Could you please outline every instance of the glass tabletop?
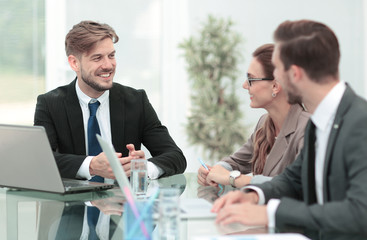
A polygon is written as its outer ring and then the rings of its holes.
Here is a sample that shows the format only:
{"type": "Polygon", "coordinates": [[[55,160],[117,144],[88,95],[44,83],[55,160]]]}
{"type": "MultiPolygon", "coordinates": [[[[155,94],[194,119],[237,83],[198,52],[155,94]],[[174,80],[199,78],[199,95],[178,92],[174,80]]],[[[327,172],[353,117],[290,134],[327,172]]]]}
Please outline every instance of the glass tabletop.
{"type": "MultiPolygon", "coordinates": [[[[96,227],[101,239],[123,239],[123,215],[125,199],[120,189],[117,187],[106,191],[92,192],[64,195],[33,191],[23,191],[0,188],[0,239],[25,239],[29,240],[36,239],[89,239],[85,229],[87,224],[86,217],[87,207],[92,206],[101,213],[96,227]]],[[[209,218],[180,218],[180,239],[189,239],[213,236],[252,234],[269,234],[267,227],[252,227],[239,224],[233,224],[225,226],[216,225],[213,217],[209,218]]],[[[219,188],[199,186],[196,180],[196,173],[186,173],[150,181],[147,196],[152,189],[161,188],[176,188],[180,190],[180,202],[185,199],[202,198],[210,202],[215,201],[218,197],[219,188]]],[[[279,232],[299,232],[312,239],[366,239],[366,237],[353,235],[329,234],[292,229],[287,229],[279,232]]],[[[158,239],[156,230],[160,225],[154,220],[153,239],[158,239]]],[[[230,186],[226,186],[223,194],[234,189],[230,186]]]]}

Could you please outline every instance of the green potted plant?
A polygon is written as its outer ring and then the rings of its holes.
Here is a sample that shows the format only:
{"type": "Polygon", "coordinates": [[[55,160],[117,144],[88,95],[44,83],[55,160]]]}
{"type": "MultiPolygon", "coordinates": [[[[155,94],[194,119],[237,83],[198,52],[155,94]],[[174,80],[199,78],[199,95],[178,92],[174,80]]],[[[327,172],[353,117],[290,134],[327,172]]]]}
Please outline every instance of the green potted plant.
{"type": "Polygon", "coordinates": [[[208,162],[213,163],[234,152],[234,148],[244,143],[244,137],[247,131],[241,121],[243,114],[240,109],[240,101],[236,95],[236,91],[241,85],[238,81],[238,65],[243,59],[241,52],[243,51],[240,46],[243,41],[241,35],[232,30],[233,24],[232,20],[218,19],[209,15],[207,22],[203,24],[198,37],[191,37],[183,41],[179,46],[184,52],[184,56],[187,63],[187,70],[190,81],[191,93],[191,104],[190,115],[186,127],[189,142],[194,145],[202,147],[208,162]]]}

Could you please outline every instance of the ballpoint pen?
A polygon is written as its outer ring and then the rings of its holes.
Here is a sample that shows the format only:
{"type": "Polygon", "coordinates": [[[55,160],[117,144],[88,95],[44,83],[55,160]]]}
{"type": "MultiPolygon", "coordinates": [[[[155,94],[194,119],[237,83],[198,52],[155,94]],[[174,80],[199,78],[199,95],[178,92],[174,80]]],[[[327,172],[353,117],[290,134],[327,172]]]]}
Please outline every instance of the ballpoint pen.
{"type": "MultiPolygon", "coordinates": [[[[209,169],[200,157],[198,159],[200,163],[206,170],[210,171],[209,169]]],[[[224,188],[222,184],[218,184],[218,186],[220,189],[218,193],[218,196],[221,195],[224,190],[224,188]]]]}

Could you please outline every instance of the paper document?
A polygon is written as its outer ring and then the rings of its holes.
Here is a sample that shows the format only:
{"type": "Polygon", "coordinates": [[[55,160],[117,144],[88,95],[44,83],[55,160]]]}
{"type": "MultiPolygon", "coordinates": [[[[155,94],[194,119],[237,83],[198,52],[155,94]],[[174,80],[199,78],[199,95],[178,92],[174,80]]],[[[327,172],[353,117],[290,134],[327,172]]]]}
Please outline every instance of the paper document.
{"type": "Polygon", "coordinates": [[[180,201],[181,214],[181,218],[214,218],[216,217],[216,213],[211,213],[212,204],[206,200],[201,198],[181,198],[180,201]]]}

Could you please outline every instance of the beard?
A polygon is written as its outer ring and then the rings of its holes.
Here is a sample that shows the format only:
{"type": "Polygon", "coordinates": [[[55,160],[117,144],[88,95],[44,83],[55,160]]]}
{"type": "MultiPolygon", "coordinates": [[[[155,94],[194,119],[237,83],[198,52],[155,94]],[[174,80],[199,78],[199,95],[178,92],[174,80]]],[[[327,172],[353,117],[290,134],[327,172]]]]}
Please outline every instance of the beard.
{"type": "MultiPolygon", "coordinates": [[[[81,80],[87,84],[89,86],[96,91],[101,92],[108,90],[112,88],[112,80],[111,83],[109,86],[103,86],[103,85],[98,83],[91,74],[84,73],[83,69],[81,69],[81,80]]],[[[99,73],[97,74],[101,74],[104,72],[114,72],[114,69],[106,69],[106,70],[99,73]]]]}
{"type": "Polygon", "coordinates": [[[285,76],[285,81],[287,85],[287,88],[285,89],[287,94],[287,100],[289,104],[302,104],[302,97],[298,90],[291,82],[288,76],[285,76]]]}
{"type": "Polygon", "coordinates": [[[288,92],[287,95],[287,100],[289,104],[301,104],[302,102],[302,97],[298,95],[293,94],[292,92],[288,92]]]}

